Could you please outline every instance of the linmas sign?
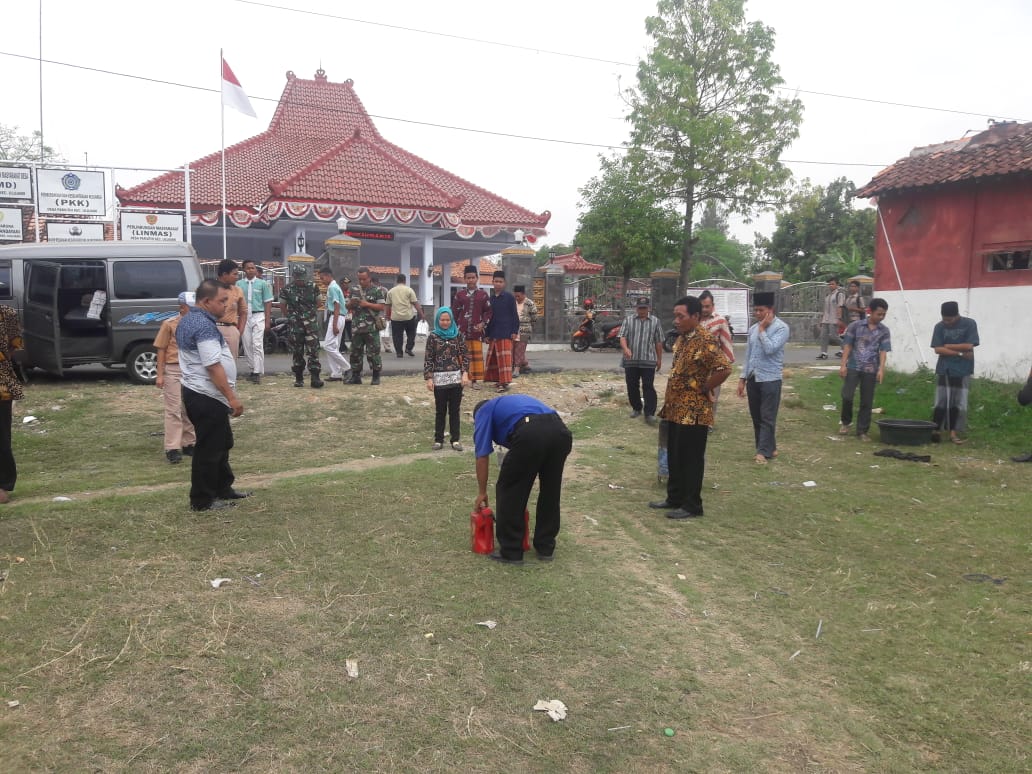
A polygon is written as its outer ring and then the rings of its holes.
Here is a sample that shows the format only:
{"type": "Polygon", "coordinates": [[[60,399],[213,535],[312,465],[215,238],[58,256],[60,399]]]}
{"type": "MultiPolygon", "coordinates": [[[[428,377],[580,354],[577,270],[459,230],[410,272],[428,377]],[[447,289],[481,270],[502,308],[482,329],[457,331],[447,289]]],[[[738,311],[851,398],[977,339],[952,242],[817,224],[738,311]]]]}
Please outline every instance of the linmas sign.
{"type": "Polygon", "coordinates": [[[126,241],[145,241],[180,242],[184,240],[184,227],[182,215],[143,213],[132,213],[122,212],[121,217],[121,240],[126,241]]]}

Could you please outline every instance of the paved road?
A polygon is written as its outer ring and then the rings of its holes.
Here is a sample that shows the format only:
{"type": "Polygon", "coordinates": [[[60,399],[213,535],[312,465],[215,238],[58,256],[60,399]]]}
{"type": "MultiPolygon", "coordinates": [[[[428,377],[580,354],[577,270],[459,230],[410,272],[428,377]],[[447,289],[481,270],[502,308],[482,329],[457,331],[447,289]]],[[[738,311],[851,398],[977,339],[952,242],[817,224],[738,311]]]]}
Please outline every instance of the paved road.
{"type": "MultiPolygon", "coordinates": [[[[528,360],[535,371],[553,373],[569,370],[584,370],[622,374],[620,366],[620,354],[618,350],[592,350],[582,353],[573,352],[568,346],[531,344],[528,360]]],[[[423,346],[421,342],[416,345],[415,357],[398,358],[394,353],[383,353],[384,376],[401,375],[418,375],[422,373],[423,355],[423,346]]],[[[816,345],[789,345],[786,349],[785,365],[834,365],[834,360],[818,361],[814,358],[820,349],[816,345]]],[[[121,369],[107,369],[100,366],[81,366],[66,371],[67,378],[88,381],[125,378],[121,369]]],[[[290,373],[291,359],[289,355],[279,353],[266,356],[266,373],[290,373]]],[[[38,370],[32,370],[30,377],[33,381],[50,382],[58,380],[38,370]]],[[[242,378],[248,371],[246,360],[241,357],[238,361],[238,369],[242,378]]],[[[745,344],[735,343],[736,359],[744,358],[745,344]]],[[[664,370],[670,365],[672,355],[666,355],[664,370]]],[[[323,356],[323,377],[328,374],[327,364],[323,356]]],[[[364,374],[369,375],[367,362],[364,368],[364,374]]]]}

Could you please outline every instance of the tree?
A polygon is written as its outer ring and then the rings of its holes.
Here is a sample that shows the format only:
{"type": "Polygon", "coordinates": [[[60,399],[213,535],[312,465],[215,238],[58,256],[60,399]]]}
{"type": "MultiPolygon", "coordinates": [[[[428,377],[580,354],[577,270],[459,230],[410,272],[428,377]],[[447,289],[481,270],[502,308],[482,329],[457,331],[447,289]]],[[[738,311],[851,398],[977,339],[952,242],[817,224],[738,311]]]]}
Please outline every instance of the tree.
{"type": "Polygon", "coordinates": [[[575,240],[586,259],[605,264],[607,273],[622,275],[626,282],[634,274],[643,274],[668,263],[676,248],[679,235],[679,217],[672,210],[657,203],[653,189],[634,177],[631,167],[624,159],[600,157],[601,174],[593,178],[580,190],[584,211],[579,218],[579,227],[575,240]]]}
{"type": "Polygon", "coordinates": [[[777,214],[774,231],[769,239],[760,240],[760,246],[773,267],[782,271],[786,280],[812,279],[818,274],[844,276],[853,274],[863,266],[868,273],[873,267],[876,217],[874,209],[854,209],[855,185],[842,176],[824,187],[804,180],[789,198],[785,209],[777,214]]]}
{"type": "Polygon", "coordinates": [[[574,249],[561,242],[550,245],[544,242],[535,252],[535,260],[537,266],[543,266],[549,262],[552,252],[557,256],[571,253],[574,249]]]}
{"type": "Polygon", "coordinates": [[[37,161],[63,163],[65,160],[55,152],[50,145],[42,145],[43,154],[41,159],[40,148],[43,134],[38,130],[34,130],[31,135],[26,136],[18,133],[19,127],[0,124],[0,160],[29,161],[37,161]]]}
{"type": "Polygon", "coordinates": [[[659,0],[658,15],[647,19],[646,27],[654,42],[647,59],[639,63],[636,88],[628,91],[633,125],[630,156],[643,176],[657,189],[678,202],[683,215],[680,245],[680,272],[682,287],[688,283],[694,250],[693,225],[698,207],[712,200],[720,202],[727,212],[746,215],[778,198],[792,173],[778,161],[784,148],[797,137],[802,108],[800,100],[775,97],[775,91],[783,82],[771,57],[774,45],[774,31],[758,22],[747,23],[744,13],[745,0],[659,0]]]}
{"type": "Polygon", "coordinates": [[[708,230],[715,231],[726,237],[728,233],[729,226],[727,218],[721,210],[719,203],[712,198],[704,203],[702,215],[697,226],[698,230],[708,230]]]}
{"type": "Polygon", "coordinates": [[[753,261],[753,249],[749,246],[729,238],[718,230],[699,227],[694,234],[695,242],[693,253],[694,260],[691,269],[690,278],[692,282],[712,278],[719,278],[743,281],[750,272],[753,261]]]}

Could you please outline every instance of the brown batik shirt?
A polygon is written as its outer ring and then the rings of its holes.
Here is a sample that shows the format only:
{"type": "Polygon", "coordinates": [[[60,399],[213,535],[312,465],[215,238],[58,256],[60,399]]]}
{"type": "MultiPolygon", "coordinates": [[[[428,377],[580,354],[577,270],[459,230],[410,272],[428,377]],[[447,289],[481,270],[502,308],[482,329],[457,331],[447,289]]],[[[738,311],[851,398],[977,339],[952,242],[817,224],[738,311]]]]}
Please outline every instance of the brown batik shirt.
{"type": "Polygon", "coordinates": [[[663,406],[659,413],[660,418],[680,425],[699,425],[712,426],[714,421],[713,406],[707,395],[705,386],[714,372],[730,371],[731,365],[715,336],[700,325],[688,333],[679,336],[675,350],[674,359],[669,375],[663,406]]]}

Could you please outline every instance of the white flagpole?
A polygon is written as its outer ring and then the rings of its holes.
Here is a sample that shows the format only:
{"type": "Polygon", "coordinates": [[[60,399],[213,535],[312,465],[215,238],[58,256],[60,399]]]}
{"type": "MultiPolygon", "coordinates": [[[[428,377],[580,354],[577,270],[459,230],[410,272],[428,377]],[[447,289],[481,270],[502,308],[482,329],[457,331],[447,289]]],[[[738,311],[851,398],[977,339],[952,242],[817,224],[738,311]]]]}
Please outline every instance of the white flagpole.
{"type": "Polygon", "coordinates": [[[226,174],[225,151],[224,124],[225,107],[222,95],[223,61],[223,51],[220,47],[220,62],[219,66],[220,82],[220,104],[221,126],[221,193],[222,215],[222,258],[227,259],[227,216],[226,193],[226,174]]]}

